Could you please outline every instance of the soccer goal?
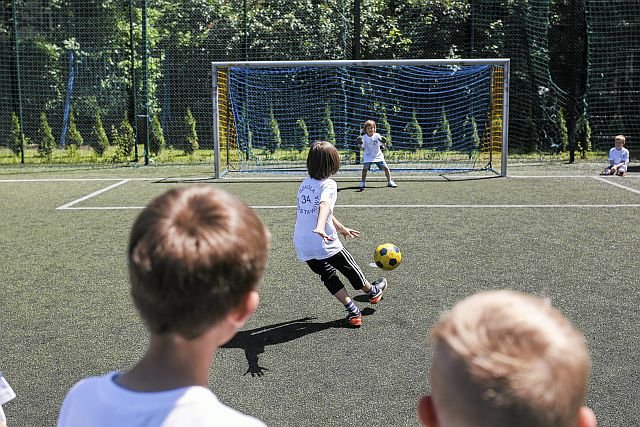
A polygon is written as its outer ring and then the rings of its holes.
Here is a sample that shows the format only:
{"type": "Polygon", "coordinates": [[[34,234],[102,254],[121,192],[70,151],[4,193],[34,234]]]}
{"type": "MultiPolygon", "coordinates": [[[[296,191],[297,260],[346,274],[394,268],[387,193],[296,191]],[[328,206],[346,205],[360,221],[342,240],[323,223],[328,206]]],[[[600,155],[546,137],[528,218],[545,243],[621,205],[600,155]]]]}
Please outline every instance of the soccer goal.
{"type": "Polygon", "coordinates": [[[393,171],[417,171],[450,172],[491,171],[506,177],[508,138],[509,78],[509,59],[458,59],[454,60],[410,60],[332,61],[212,62],[213,122],[216,178],[229,171],[304,171],[309,144],[317,140],[329,141],[337,147],[341,156],[341,171],[360,171],[361,153],[358,139],[365,121],[371,119],[377,123],[377,132],[386,138],[385,158],[393,171]]]}

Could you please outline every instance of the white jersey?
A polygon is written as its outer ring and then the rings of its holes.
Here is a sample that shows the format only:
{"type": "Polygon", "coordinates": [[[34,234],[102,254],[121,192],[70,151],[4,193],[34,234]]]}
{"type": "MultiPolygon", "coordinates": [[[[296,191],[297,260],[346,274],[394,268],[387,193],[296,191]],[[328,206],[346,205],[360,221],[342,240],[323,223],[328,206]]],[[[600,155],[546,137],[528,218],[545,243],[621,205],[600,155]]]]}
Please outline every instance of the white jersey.
{"type": "Polygon", "coordinates": [[[309,177],[301,183],[298,191],[297,206],[297,215],[293,238],[298,258],[302,261],[313,259],[327,259],[342,250],[343,246],[333,223],[333,211],[337,198],[337,184],[333,179],[317,180],[309,177]],[[319,204],[324,201],[328,203],[330,211],[325,227],[325,233],[333,239],[328,243],[319,235],[313,232],[317,224],[319,212],[319,204]]]}
{"type": "Polygon", "coordinates": [[[366,134],[362,136],[362,147],[364,152],[363,155],[363,163],[370,163],[381,162],[385,160],[381,148],[382,138],[380,134],[374,133],[371,137],[366,134]]]}
{"type": "Polygon", "coordinates": [[[57,424],[58,427],[144,427],[183,427],[188,426],[217,427],[225,426],[262,427],[266,426],[261,421],[241,413],[222,404],[210,390],[204,387],[194,386],[159,392],[139,392],[128,390],[117,384],[114,380],[119,372],[112,372],[103,376],[86,378],[77,383],[68,393],[63,402],[57,424]]]}
{"type": "Polygon", "coordinates": [[[621,150],[618,150],[614,147],[610,149],[608,159],[609,161],[613,162],[613,165],[617,165],[621,163],[628,165],[629,161],[629,151],[625,148],[623,146],[621,150]]]}
{"type": "Polygon", "coordinates": [[[5,424],[6,418],[4,412],[1,405],[5,404],[17,396],[2,374],[0,372],[0,422],[5,424]]]}

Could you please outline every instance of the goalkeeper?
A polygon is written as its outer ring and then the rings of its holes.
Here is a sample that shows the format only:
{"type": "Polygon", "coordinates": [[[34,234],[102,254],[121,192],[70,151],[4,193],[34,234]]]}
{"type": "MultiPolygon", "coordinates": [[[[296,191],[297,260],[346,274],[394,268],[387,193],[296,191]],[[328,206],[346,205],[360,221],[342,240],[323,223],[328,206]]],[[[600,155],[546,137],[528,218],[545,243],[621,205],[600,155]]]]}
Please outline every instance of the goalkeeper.
{"type": "Polygon", "coordinates": [[[383,170],[387,179],[388,187],[397,187],[396,183],[391,179],[390,172],[384,157],[383,150],[386,149],[385,144],[385,138],[376,132],[376,123],[372,120],[368,120],[363,124],[364,135],[358,138],[362,140],[361,147],[364,151],[363,160],[362,179],[359,185],[360,188],[365,188],[366,177],[372,163],[375,163],[379,169],[383,170]]]}

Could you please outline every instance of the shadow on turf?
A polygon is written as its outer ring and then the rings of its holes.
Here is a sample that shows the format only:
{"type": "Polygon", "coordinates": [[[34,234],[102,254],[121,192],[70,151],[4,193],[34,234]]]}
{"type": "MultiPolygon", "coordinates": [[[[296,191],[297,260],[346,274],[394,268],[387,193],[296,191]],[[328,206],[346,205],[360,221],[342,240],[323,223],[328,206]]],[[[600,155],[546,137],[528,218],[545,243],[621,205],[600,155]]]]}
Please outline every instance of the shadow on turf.
{"type": "MultiPolygon", "coordinates": [[[[342,319],[326,322],[312,322],[316,317],[307,317],[299,319],[239,332],[227,343],[221,347],[226,348],[236,348],[243,349],[248,363],[248,369],[243,375],[251,374],[252,377],[263,376],[268,369],[259,365],[258,355],[265,352],[265,346],[280,344],[317,332],[333,328],[351,328],[346,321],[342,319]]],[[[372,315],[376,311],[368,306],[361,311],[364,316],[372,315]]]]}

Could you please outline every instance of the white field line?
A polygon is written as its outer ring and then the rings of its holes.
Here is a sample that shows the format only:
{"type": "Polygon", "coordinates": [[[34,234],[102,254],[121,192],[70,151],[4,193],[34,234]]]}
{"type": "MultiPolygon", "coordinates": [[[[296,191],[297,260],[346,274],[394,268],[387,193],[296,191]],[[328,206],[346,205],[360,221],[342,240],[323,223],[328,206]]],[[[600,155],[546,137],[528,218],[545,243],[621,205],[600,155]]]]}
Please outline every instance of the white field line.
{"type": "Polygon", "coordinates": [[[44,182],[93,182],[104,181],[108,182],[117,181],[121,181],[125,180],[130,181],[155,181],[166,178],[36,178],[32,179],[0,179],[0,183],[21,183],[44,182]]]}
{"type": "Polygon", "coordinates": [[[640,190],[634,189],[612,181],[601,177],[594,177],[594,179],[625,190],[632,192],[636,194],[640,194],[640,190]]]}
{"type": "Polygon", "coordinates": [[[92,193],[72,201],[56,208],[58,210],[63,210],[70,209],[74,205],[83,201],[85,201],[93,197],[111,190],[112,189],[127,183],[130,180],[123,180],[100,190],[98,190],[92,193]]]}
{"type": "MultiPolygon", "coordinates": [[[[524,209],[547,208],[557,209],[570,208],[617,208],[628,207],[639,208],[640,204],[551,204],[547,205],[541,204],[533,204],[511,205],[504,204],[500,205],[489,205],[485,204],[481,205],[449,204],[423,204],[397,205],[339,205],[338,209],[356,209],[371,208],[380,209],[391,208],[395,209],[399,208],[420,209],[518,209],[524,209]]],[[[143,209],[143,206],[116,206],[114,207],[61,207],[57,209],[74,210],[114,210],[143,209]]],[[[254,205],[250,208],[255,209],[277,210],[282,209],[295,209],[296,205],[254,205]]]]}

